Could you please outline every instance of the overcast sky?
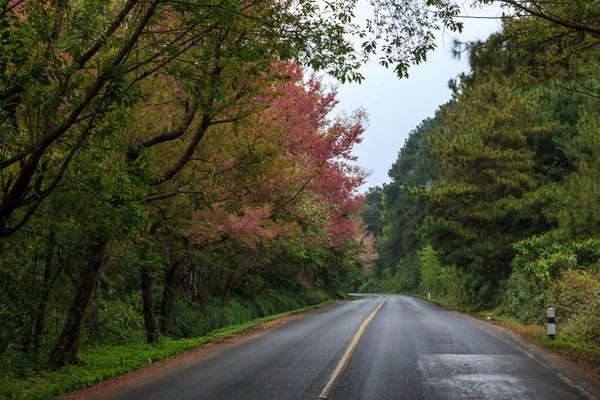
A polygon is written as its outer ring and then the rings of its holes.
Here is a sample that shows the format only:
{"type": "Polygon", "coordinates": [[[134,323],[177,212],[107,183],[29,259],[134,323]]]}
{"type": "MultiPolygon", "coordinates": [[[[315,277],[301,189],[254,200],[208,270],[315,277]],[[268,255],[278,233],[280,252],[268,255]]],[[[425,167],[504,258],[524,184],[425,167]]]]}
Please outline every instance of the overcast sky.
{"type": "MultiPolygon", "coordinates": [[[[450,99],[450,91],[447,84],[450,79],[455,77],[461,72],[468,70],[467,59],[457,60],[452,57],[451,51],[454,37],[449,34],[438,34],[438,48],[428,56],[428,61],[409,70],[410,78],[398,79],[393,70],[387,70],[374,63],[365,66],[361,71],[367,79],[361,84],[350,84],[338,85],[339,110],[345,110],[349,113],[359,107],[364,107],[369,115],[369,125],[365,133],[363,142],[355,148],[354,152],[358,157],[358,164],[372,173],[360,191],[365,191],[369,187],[389,182],[388,171],[395,160],[409,133],[413,129],[425,118],[433,116],[436,109],[450,99]]],[[[496,19],[462,19],[464,26],[463,33],[456,35],[460,41],[465,41],[487,38],[490,34],[499,30],[500,24],[496,19]]],[[[496,16],[502,14],[499,8],[474,9],[466,8],[463,15],[476,16],[496,16]]]]}

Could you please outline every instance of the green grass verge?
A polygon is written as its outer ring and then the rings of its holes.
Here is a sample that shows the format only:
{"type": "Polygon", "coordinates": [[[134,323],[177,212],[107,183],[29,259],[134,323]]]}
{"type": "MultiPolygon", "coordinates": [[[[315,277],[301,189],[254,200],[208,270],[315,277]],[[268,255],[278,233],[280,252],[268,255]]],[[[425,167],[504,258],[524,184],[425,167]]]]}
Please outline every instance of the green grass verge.
{"type": "Polygon", "coordinates": [[[553,341],[549,338],[544,327],[535,325],[525,325],[512,318],[493,311],[480,311],[476,312],[472,310],[452,304],[443,300],[429,299],[425,296],[418,294],[404,293],[408,295],[426,300],[444,308],[461,312],[495,325],[500,326],[516,334],[527,341],[537,344],[556,354],[563,356],[581,365],[594,373],[600,373],[600,348],[597,347],[583,341],[578,340],[559,334],[553,341]]]}
{"type": "Polygon", "coordinates": [[[561,355],[581,365],[595,373],[600,373],[600,348],[596,346],[581,340],[577,340],[563,333],[557,332],[556,339],[550,339],[547,334],[546,327],[534,325],[526,325],[521,323],[513,318],[493,312],[478,312],[474,315],[484,318],[489,322],[509,330],[526,340],[539,345],[554,353],[561,355]]]}
{"type": "Polygon", "coordinates": [[[0,399],[46,399],[56,397],[72,391],[88,387],[110,378],[142,368],[150,363],[166,359],[200,347],[209,343],[216,342],[241,334],[250,329],[268,321],[320,308],[336,301],[330,300],[319,304],[258,319],[242,324],[220,329],[198,338],[175,340],[164,338],[158,344],[152,345],[142,343],[114,346],[101,346],[83,349],[78,355],[83,365],[69,365],[55,372],[43,371],[24,379],[17,380],[10,376],[0,376],[0,399]]]}
{"type": "Polygon", "coordinates": [[[559,336],[554,340],[550,340],[544,333],[536,336],[532,337],[532,341],[549,349],[554,352],[564,356],[589,368],[592,372],[597,374],[600,373],[600,349],[597,347],[581,341],[576,341],[569,338],[559,336]]]}

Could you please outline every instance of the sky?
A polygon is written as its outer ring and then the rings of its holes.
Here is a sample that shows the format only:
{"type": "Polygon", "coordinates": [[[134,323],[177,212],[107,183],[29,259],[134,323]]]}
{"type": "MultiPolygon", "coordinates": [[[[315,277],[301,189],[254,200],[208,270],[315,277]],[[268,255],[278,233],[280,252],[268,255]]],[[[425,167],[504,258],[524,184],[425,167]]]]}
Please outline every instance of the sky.
{"type": "MultiPolygon", "coordinates": [[[[369,114],[369,124],[364,134],[363,142],[355,147],[354,153],[358,158],[358,164],[372,173],[359,191],[364,192],[370,187],[389,183],[388,171],[396,160],[399,152],[409,134],[422,120],[433,116],[436,109],[450,99],[451,93],[447,86],[449,80],[468,70],[467,59],[457,60],[451,56],[452,44],[455,37],[464,42],[479,39],[484,39],[500,29],[500,23],[495,19],[483,19],[463,18],[464,28],[462,34],[446,33],[437,35],[437,49],[428,56],[427,62],[412,67],[409,71],[409,78],[399,79],[391,69],[387,70],[374,62],[363,67],[360,72],[367,78],[360,84],[338,84],[338,111],[344,110],[348,113],[363,106],[369,114]]],[[[474,16],[500,16],[502,11],[498,8],[472,9],[467,7],[463,11],[463,15],[474,16]]]]}

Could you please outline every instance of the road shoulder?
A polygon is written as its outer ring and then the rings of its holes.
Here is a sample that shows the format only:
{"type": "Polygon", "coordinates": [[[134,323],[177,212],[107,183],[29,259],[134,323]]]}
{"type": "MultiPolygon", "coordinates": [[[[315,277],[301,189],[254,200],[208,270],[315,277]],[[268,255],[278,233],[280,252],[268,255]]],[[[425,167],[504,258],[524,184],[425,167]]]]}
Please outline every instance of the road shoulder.
{"type": "Polygon", "coordinates": [[[301,319],[314,312],[340,303],[340,301],[333,301],[321,306],[317,306],[312,309],[270,320],[250,328],[242,333],[224,339],[209,343],[189,351],[164,360],[152,363],[143,368],[103,381],[87,388],[69,393],[63,396],[63,400],[94,400],[111,398],[125,390],[183,370],[195,364],[220,351],[242,342],[255,338],[267,332],[280,327],[294,320],[301,319]]]}
{"type": "Polygon", "coordinates": [[[452,309],[436,302],[419,297],[410,296],[425,302],[432,307],[448,310],[452,316],[470,325],[487,332],[511,346],[536,361],[544,367],[550,370],[562,380],[575,388],[591,400],[600,400],[600,375],[593,372],[588,365],[577,363],[553,351],[549,348],[533,343],[500,321],[489,320],[480,315],[452,309]]]}

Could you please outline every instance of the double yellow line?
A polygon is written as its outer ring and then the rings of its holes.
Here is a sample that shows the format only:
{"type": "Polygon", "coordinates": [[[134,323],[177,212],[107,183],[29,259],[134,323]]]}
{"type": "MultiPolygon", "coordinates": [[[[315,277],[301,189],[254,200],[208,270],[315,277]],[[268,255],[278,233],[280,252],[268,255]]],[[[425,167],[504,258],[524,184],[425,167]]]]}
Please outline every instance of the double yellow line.
{"type": "Polygon", "coordinates": [[[324,400],[328,399],[328,396],[335,383],[345,368],[349,361],[356,346],[366,327],[385,302],[387,299],[387,295],[383,300],[364,322],[362,324],[354,336],[352,341],[345,352],[332,374],[329,380],[317,399],[320,400],[324,400]]]}

